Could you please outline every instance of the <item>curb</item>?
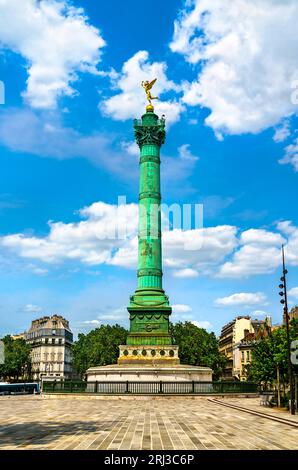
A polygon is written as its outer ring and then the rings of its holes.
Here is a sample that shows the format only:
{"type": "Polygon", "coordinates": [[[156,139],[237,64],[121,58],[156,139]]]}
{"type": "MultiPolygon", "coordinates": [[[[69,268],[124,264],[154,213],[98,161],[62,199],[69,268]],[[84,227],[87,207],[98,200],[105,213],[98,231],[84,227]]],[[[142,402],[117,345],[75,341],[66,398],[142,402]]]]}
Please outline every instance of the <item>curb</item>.
{"type": "Polygon", "coordinates": [[[266,418],[280,423],[283,424],[289,425],[293,427],[298,428],[298,421],[296,424],[294,421],[288,420],[285,418],[274,416],[264,413],[252,410],[236,405],[225,403],[217,399],[214,399],[208,398],[208,401],[212,402],[219,405],[228,407],[236,410],[241,411],[257,416],[264,418],[266,418]]]}

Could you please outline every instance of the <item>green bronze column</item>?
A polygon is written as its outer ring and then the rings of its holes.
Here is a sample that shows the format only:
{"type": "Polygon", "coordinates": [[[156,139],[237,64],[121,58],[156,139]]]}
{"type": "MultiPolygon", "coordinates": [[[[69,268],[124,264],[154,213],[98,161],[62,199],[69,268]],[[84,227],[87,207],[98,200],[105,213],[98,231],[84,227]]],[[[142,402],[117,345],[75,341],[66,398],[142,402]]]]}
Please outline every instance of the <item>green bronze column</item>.
{"type": "Polygon", "coordinates": [[[154,113],[153,105],[149,105],[141,120],[135,120],[134,127],[136,141],[140,149],[140,172],[138,254],[137,290],[130,298],[128,309],[130,316],[130,332],[127,339],[127,347],[121,345],[119,363],[138,361],[147,362],[158,359],[164,362],[178,363],[178,348],[171,345],[171,337],[169,333],[169,318],[172,310],[169,304],[169,300],[162,287],[162,243],[160,206],[161,202],[160,183],[160,149],[165,141],[165,117],[160,118],[154,113]],[[138,357],[141,350],[142,358],[138,357]]]}
{"type": "Polygon", "coordinates": [[[136,292],[130,298],[128,309],[130,316],[130,330],[127,340],[127,347],[121,345],[119,363],[143,362],[158,361],[178,363],[178,348],[171,345],[171,337],[169,333],[169,320],[172,310],[169,304],[169,300],[162,287],[162,254],[160,205],[161,201],[160,186],[160,149],[165,140],[165,117],[160,118],[154,113],[154,107],[149,105],[141,120],[136,119],[134,123],[135,137],[140,150],[140,180],[139,205],[138,279],[136,292]],[[141,349],[142,358],[138,357],[141,349]]]}
{"type": "Polygon", "coordinates": [[[160,119],[149,106],[141,121],[136,120],[134,125],[136,141],[140,148],[140,181],[139,204],[139,231],[138,254],[138,287],[131,300],[128,310],[130,314],[130,333],[127,344],[161,345],[171,344],[171,339],[169,333],[169,317],[171,310],[168,299],[162,287],[162,259],[161,236],[161,215],[159,210],[161,201],[160,186],[160,149],[165,140],[165,118],[160,119]]]}
{"type": "Polygon", "coordinates": [[[161,201],[160,186],[160,148],[165,140],[165,119],[159,120],[157,115],[148,112],[142,117],[142,121],[135,120],[135,137],[140,149],[140,180],[139,203],[139,237],[138,260],[138,290],[149,289],[153,289],[162,290],[162,262],[161,239],[161,218],[159,209],[161,201]]]}

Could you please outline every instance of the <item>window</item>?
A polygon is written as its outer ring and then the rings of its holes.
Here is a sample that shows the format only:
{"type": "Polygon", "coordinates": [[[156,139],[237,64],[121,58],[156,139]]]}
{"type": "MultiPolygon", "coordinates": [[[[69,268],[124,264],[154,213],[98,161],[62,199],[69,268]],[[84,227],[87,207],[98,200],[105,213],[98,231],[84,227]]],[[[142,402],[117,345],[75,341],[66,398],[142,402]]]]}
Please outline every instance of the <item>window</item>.
{"type": "Polygon", "coordinates": [[[52,342],[52,344],[55,344],[55,339],[53,337],[52,342]]]}
{"type": "Polygon", "coordinates": [[[246,358],[249,363],[250,360],[250,351],[246,351],[246,358]]]}
{"type": "Polygon", "coordinates": [[[242,351],[241,354],[241,359],[243,363],[244,361],[244,351],[242,351]]]}

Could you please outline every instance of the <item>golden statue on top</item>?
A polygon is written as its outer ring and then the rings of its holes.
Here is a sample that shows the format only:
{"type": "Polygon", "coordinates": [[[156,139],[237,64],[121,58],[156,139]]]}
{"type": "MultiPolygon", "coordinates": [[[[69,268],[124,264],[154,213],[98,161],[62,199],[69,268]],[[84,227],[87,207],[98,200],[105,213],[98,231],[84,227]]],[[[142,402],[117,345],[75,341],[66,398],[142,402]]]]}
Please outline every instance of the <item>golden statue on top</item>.
{"type": "Polygon", "coordinates": [[[147,99],[149,103],[149,104],[146,109],[148,110],[146,111],[153,111],[154,109],[153,105],[152,104],[152,100],[156,100],[160,99],[157,97],[153,97],[151,93],[151,90],[157,80],[157,78],[156,78],[150,82],[148,81],[142,81],[142,83],[141,84],[144,89],[146,93],[147,99]]]}

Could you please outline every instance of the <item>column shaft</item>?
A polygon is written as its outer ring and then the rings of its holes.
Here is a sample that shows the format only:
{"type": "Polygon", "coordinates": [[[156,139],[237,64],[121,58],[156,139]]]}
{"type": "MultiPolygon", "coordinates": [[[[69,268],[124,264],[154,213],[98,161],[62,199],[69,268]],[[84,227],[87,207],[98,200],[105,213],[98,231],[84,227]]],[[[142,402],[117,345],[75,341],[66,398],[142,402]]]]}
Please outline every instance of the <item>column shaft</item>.
{"type": "Polygon", "coordinates": [[[161,200],[160,187],[160,149],[158,145],[149,144],[145,144],[141,147],[140,166],[140,181],[139,204],[139,232],[138,265],[138,288],[142,289],[147,288],[162,289],[162,259],[161,236],[161,223],[160,204],[161,200]]]}

